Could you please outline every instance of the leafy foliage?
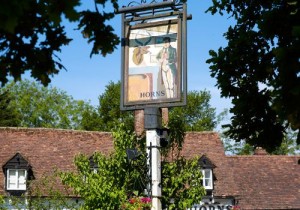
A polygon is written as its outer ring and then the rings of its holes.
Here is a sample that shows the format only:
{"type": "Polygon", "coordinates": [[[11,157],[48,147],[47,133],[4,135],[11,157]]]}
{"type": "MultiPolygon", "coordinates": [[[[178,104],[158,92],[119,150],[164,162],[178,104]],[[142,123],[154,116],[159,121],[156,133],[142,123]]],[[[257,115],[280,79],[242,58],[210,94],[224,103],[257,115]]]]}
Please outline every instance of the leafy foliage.
{"type": "Polygon", "coordinates": [[[1,207],[1,205],[5,203],[5,201],[2,195],[0,195],[0,205],[0,209],[4,209],[1,207]]]}
{"type": "MultiPolygon", "coordinates": [[[[296,143],[297,136],[296,132],[292,131],[293,130],[288,129],[288,131],[285,135],[283,140],[280,146],[276,148],[273,152],[270,153],[273,155],[299,155],[300,153],[300,145],[296,143]]],[[[227,154],[232,155],[251,155],[254,153],[255,147],[249,144],[244,141],[236,142],[225,137],[224,136],[223,141],[225,150],[227,154]]]]}
{"type": "Polygon", "coordinates": [[[217,123],[215,109],[211,107],[209,103],[211,96],[208,91],[204,90],[205,91],[189,91],[187,95],[187,106],[183,107],[175,107],[169,109],[169,121],[167,127],[170,128],[170,138],[169,147],[176,147],[180,149],[184,140],[184,136],[186,131],[211,131],[216,127],[217,123]]]}
{"type": "Polygon", "coordinates": [[[272,154],[277,155],[295,155],[300,154],[300,145],[298,144],[297,143],[297,134],[296,132],[291,130],[292,129],[288,129],[280,146],[275,149],[272,153],[272,154]]]}
{"type": "Polygon", "coordinates": [[[195,157],[194,159],[187,160],[183,158],[179,158],[172,162],[166,162],[163,164],[162,175],[162,183],[163,195],[162,202],[170,209],[185,209],[190,208],[193,204],[198,203],[202,200],[203,195],[205,195],[205,190],[202,186],[202,173],[198,161],[199,158],[195,157]]]}
{"type": "MultiPolygon", "coordinates": [[[[83,155],[77,156],[75,160],[75,164],[78,170],[78,173],[65,172],[61,174],[63,183],[73,188],[75,192],[83,198],[84,202],[82,209],[120,209],[120,206],[127,201],[127,194],[132,192],[132,184],[139,180],[139,173],[137,172],[138,168],[132,168],[129,164],[126,158],[125,148],[134,148],[136,141],[133,141],[135,137],[133,133],[129,131],[119,130],[114,132],[115,142],[115,153],[109,156],[106,156],[96,152],[93,156],[93,159],[99,169],[95,172],[91,170],[89,158],[83,155]]],[[[124,127],[124,123],[120,126],[124,127]]]]}
{"type": "Polygon", "coordinates": [[[10,107],[15,107],[20,116],[20,122],[17,126],[24,127],[46,127],[51,128],[74,129],[82,129],[81,122],[83,119],[83,113],[84,113],[92,109],[91,105],[83,101],[77,101],[63,91],[56,88],[44,87],[40,85],[35,82],[31,82],[27,80],[16,83],[11,83],[6,86],[2,91],[9,91],[13,97],[10,103],[10,107]]]}
{"type": "Polygon", "coordinates": [[[126,195],[124,190],[118,182],[118,177],[113,176],[117,174],[122,176],[121,171],[117,171],[120,169],[116,164],[112,157],[106,157],[98,153],[93,156],[97,162],[99,169],[96,173],[91,170],[89,162],[89,158],[82,155],[76,157],[75,162],[76,166],[78,169],[78,173],[74,173],[70,172],[62,173],[61,176],[63,183],[73,188],[75,193],[81,197],[84,201],[80,209],[118,209],[122,202],[126,200],[126,195]],[[106,170],[109,168],[111,170],[106,170]]]}
{"type": "Polygon", "coordinates": [[[252,146],[248,144],[243,141],[241,141],[237,142],[232,140],[225,137],[223,138],[222,139],[223,143],[225,152],[227,155],[252,155],[254,151],[255,148],[252,146]]]}
{"type": "MultiPolygon", "coordinates": [[[[221,90],[222,97],[231,97],[233,106],[230,111],[233,115],[231,119],[231,125],[227,125],[228,129],[227,136],[237,141],[244,140],[251,145],[256,146],[260,146],[266,149],[270,152],[280,145],[283,139],[286,129],[290,126],[295,130],[300,129],[300,88],[300,22],[299,1],[293,0],[289,0],[283,1],[279,0],[253,1],[234,1],[230,0],[220,1],[216,0],[208,10],[213,14],[226,12],[236,20],[236,25],[230,26],[225,34],[225,36],[228,41],[228,47],[220,48],[216,51],[210,50],[210,59],[206,61],[211,64],[211,75],[217,79],[217,85],[221,90]]],[[[300,141],[300,134],[298,134],[298,144],[300,141]]]]}
{"type": "Polygon", "coordinates": [[[121,86],[120,81],[116,83],[112,82],[110,82],[106,87],[105,92],[101,95],[99,97],[99,105],[98,110],[101,120],[101,130],[104,131],[110,131],[115,128],[118,123],[122,122],[126,125],[126,129],[129,130],[133,131],[134,127],[134,116],[132,111],[121,111],[120,108],[120,98],[121,86]]]}
{"type": "MultiPolygon", "coordinates": [[[[215,108],[212,108],[209,103],[211,97],[209,92],[205,90],[206,91],[189,91],[187,96],[188,98],[188,103],[186,107],[177,107],[169,109],[169,120],[168,124],[163,126],[170,128],[170,139],[168,147],[162,151],[165,155],[169,148],[181,148],[183,143],[184,137],[186,131],[204,131],[213,130],[216,126],[218,122],[216,119],[215,108]]],[[[134,116],[132,111],[120,111],[120,82],[115,83],[111,81],[106,87],[105,92],[99,96],[99,101],[98,114],[100,118],[99,127],[95,130],[110,131],[116,127],[122,121],[126,126],[126,130],[134,131],[134,116]]]]}
{"type": "MultiPolygon", "coordinates": [[[[169,124],[165,126],[172,128],[177,128],[183,126],[183,131],[196,131],[213,130],[217,123],[215,120],[215,109],[210,106],[209,102],[211,97],[209,91],[189,91],[188,94],[188,105],[185,107],[177,107],[170,109],[169,118],[169,124]]],[[[105,92],[99,96],[99,107],[98,109],[101,120],[101,130],[106,131],[111,131],[115,127],[118,122],[124,122],[126,125],[128,130],[133,130],[134,121],[134,117],[133,112],[129,111],[120,111],[120,82],[115,83],[111,81],[106,87],[105,92]]],[[[178,133],[170,134],[176,138],[182,139],[182,132],[180,135],[180,129],[172,129],[178,133]]]]}
{"type": "Polygon", "coordinates": [[[26,203],[29,209],[60,209],[64,208],[69,209],[74,209],[79,205],[74,201],[70,201],[71,195],[71,189],[66,188],[60,189],[60,179],[57,170],[54,170],[54,172],[50,174],[44,175],[37,180],[33,180],[28,184],[29,188],[27,192],[26,199],[26,203]],[[47,194],[47,197],[44,195],[47,194]]]}
{"type": "Polygon", "coordinates": [[[80,124],[81,124],[80,128],[84,129],[82,130],[93,131],[102,131],[102,122],[99,115],[97,108],[96,108],[93,106],[86,106],[84,110],[82,110],[81,116],[82,114],[82,119],[80,124]]]}
{"type": "Polygon", "coordinates": [[[0,126],[5,127],[15,127],[19,125],[20,121],[20,116],[16,110],[16,108],[12,106],[11,105],[12,98],[10,92],[6,91],[0,91],[0,126]]]}
{"type": "Polygon", "coordinates": [[[216,127],[216,123],[215,118],[216,120],[215,108],[212,108],[209,103],[211,98],[211,96],[209,92],[205,90],[203,91],[189,91],[187,95],[187,106],[183,107],[175,107],[170,110],[170,118],[173,119],[174,117],[172,116],[176,115],[183,120],[183,123],[186,131],[207,131],[212,130],[216,127]]]}
{"type": "MultiPolygon", "coordinates": [[[[113,133],[115,152],[109,156],[106,156],[96,152],[93,156],[93,161],[97,163],[98,169],[96,172],[90,169],[90,159],[83,155],[76,156],[75,163],[78,172],[62,172],[61,177],[64,184],[74,189],[74,192],[82,197],[84,201],[80,209],[120,209],[125,208],[132,199],[137,199],[137,195],[142,196],[147,184],[149,180],[147,173],[145,148],[142,147],[144,139],[137,138],[132,131],[125,130],[126,126],[122,122],[113,133]],[[139,150],[139,157],[133,161],[129,161],[126,157],[126,148],[135,148],[139,150]]],[[[182,207],[189,207],[194,203],[199,202],[204,194],[203,186],[201,188],[201,172],[198,167],[196,159],[192,161],[182,160],[172,163],[166,163],[163,170],[167,177],[163,180],[164,192],[168,192],[164,198],[166,203],[171,207],[175,205],[182,207]],[[172,204],[170,198],[174,198],[176,203],[172,204]]]]}
{"type": "MultiPolygon", "coordinates": [[[[79,0],[72,1],[66,0],[43,0],[39,1],[33,0],[22,0],[22,2],[15,0],[5,0],[0,3],[0,83],[3,85],[8,82],[8,76],[12,76],[16,80],[20,80],[21,76],[26,71],[30,71],[32,77],[46,85],[51,82],[50,76],[58,74],[64,67],[57,55],[61,50],[62,47],[69,44],[71,40],[66,33],[64,25],[65,21],[62,21],[62,17],[69,21],[78,22],[78,28],[93,46],[91,51],[91,55],[101,53],[104,57],[107,53],[111,53],[120,42],[112,27],[105,22],[114,16],[114,12],[106,13],[97,7],[103,8],[106,4],[107,0],[95,0],[95,6],[94,11],[90,10],[81,11],[79,6],[82,2],[79,0]]],[[[118,7],[117,0],[111,0],[110,3],[114,8],[118,7]]]]}

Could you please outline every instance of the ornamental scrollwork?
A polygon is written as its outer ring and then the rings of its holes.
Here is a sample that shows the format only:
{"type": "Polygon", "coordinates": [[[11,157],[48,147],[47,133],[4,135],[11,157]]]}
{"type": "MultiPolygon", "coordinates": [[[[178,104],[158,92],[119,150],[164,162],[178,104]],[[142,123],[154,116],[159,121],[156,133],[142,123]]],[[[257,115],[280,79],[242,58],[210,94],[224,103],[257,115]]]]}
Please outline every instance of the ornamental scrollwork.
{"type": "MultiPolygon", "coordinates": [[[[160,1],[154,0],[146,1],[148,0],[141,0],[139,1],[130,1],[132,2],[128,3],[128,7],[133,6],[141,5],[146,4],[151,4],[163,2],[167,1],[169,0],[164,0],[160,1]]],[[[173,1],[176,3],[174,4],[179,4],[180,2],[184,2],[186,1],[178,0],[173,1]]]]}

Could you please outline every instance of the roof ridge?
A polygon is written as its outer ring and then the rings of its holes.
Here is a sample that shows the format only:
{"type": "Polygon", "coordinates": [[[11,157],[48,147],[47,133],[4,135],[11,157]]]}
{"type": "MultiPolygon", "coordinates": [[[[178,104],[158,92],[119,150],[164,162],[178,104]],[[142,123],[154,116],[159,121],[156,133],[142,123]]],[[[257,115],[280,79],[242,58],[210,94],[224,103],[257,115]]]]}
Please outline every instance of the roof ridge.
{"type": "Polygon", "coordinates": [[[300,159],[300,155],[274,155],[270,154],[266,155],[256,155],[252,154],[254,155],[226,155],[226,157],[233,158],[238,158],[243,157],[254,158],[252,157],[259,158],[269,157],[273,158],[277,157],[292,158],[299,157],[300,159]]]}
{"type": "Polygon", "coordinates": [[[79,130],[70,129],[54,128],[45,128],[41,127],[37,128],[19,127],[0,127],[0,130],[11,130],[28,131],[58,131],[71,133],[75,132],[74,133],[78,132],[85,133],[103,133],[103,134],[107,133],[108,134],[113,132],[101,131],[95,131],[79,130]]]}

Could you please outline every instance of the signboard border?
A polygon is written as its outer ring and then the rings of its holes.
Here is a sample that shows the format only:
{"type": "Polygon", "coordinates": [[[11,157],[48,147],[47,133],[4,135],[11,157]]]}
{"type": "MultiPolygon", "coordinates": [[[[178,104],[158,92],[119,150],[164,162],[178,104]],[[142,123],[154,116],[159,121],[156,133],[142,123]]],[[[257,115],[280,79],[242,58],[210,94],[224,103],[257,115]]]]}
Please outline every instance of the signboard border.
{"type": "Polygon", "coordinates": [[[186,5],[184,4],[183,10],[183,14],[178,17],[181,17],[177,19],[171,18],[167,20],[161,20],[157,22],[140,23],[135,25],[130,25],[130,21],[125,21],[125,14],[122,14],[122,33],[121,66],[121,97],[120,110],[139,110],[144,109],[147,107],[157,107],[162,108],[180,106],[185,106],[187,102],[187,39],[186,41],[187,26],[186,5]],[[141,101],[126,103],[125,99],[126,95],[126,89],[127,81],[124,79],[129,77],[125,74],[128,72],[128,59],[129,39],[130,31],[136,29],[143,28],[152,27],[160,25],[166,25],[168,24],[177,24],[178,28],[177,34],[179,43],[177,45],[178,57],[180,56],[178,63],[180,74],[182,78],[179,78],[180,87],[177,89],[181,92],[180,97],[172,99],[164,100],[145,101],[141,101]]]}

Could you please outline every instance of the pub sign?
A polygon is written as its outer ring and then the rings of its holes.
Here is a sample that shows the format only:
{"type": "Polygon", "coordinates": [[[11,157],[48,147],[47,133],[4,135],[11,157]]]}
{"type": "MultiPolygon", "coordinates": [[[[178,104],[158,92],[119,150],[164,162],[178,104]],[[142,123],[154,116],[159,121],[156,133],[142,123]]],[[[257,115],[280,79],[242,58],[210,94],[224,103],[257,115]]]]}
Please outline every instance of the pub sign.
{"type": "Polygon", "coordinates": [[[186,89],[186,65],[183,63],[187,61],[185,56],[186,48],[186,41],[182,39],[186,37],[186,33],[184,19],[179,17],[183,17],[182,13],[176,13],[176,15],[161,15],[161,12],[158,18],[148,17],[139,22],[134,22],[134,17],[129,18],[130,21],[126,21],[126,15],[123,16],[123,27],[122,66],[122,80],[121,109],[140,109],[149,106],[167,107],[172,106],[185,105],[186,89]]]}

